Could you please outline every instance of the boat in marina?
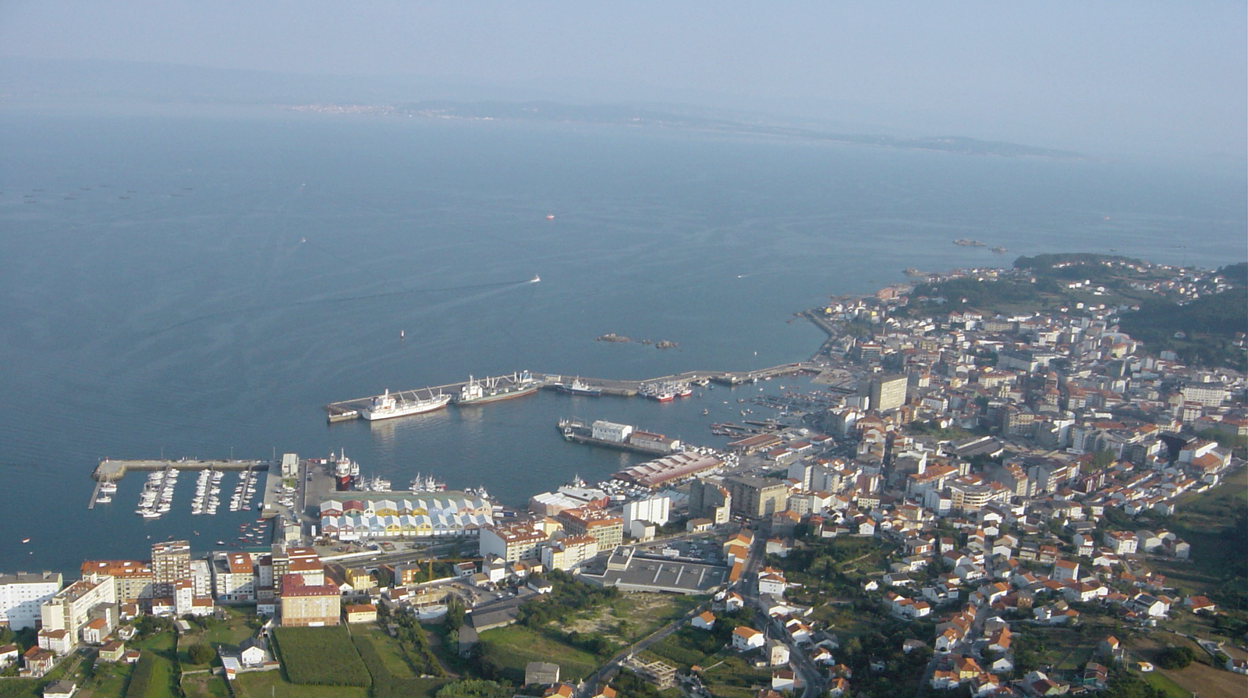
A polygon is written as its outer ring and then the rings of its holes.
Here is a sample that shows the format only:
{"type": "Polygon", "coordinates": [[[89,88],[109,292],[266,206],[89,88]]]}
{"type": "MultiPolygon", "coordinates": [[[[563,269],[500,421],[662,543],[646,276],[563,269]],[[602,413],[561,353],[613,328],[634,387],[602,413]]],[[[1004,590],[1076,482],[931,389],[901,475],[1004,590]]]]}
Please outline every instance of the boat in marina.
{"type": "Polygon", "coordinates": [[[426,477],[418,472],[416,476],[410,483],[410,491],[415,492],[441,492],[446,490],[446,484],[438,480],[432,475],[426,477]]]}
{"type": "Polygon", "coordinates": [[[450,403],[452,396],[440,393],[434,396],[431,391],[429,397],[425,398],[416,397],[412,400],[405,399],[401,394],[391,394],[387,389],[383,395],[373,398],[369,406],[360,410],[361,416],[366,420],[375,421],[429,412],[444,408],[450,403]]]}
{"type": "Polygon", "coordinates": [[[482,381],[478,381],[471,377],[461,390],[460,395],[454,400],[458,406],[464,406],[481,404],[520,397],[535,393],[540,386],[532,377],[528,371],[514,373],[510,376],[488,378],[482,381]]]}

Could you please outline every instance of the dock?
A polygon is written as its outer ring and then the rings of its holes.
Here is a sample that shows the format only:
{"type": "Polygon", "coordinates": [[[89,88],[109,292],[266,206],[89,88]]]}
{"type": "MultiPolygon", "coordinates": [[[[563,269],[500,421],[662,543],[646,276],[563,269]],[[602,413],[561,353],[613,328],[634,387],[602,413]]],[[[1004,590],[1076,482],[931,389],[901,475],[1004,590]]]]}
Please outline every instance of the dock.
{"type": "Polygon", "coordinates": [[[180,471],[219,470],[227,471],[268,470],[271,462],[260,460],[121,460],[105,459],[97,465],[92,476],[98,483],[119,481],[129,470],[144,471],[162,471],[169,468],[176,469],[180,471]]]}
{"type": "MultiPolygon", "coordinates": [[[[634,397],[647,385],[674,384],[695,384],[704,385],[711,382],[729,386],[741,385],[782,376],[802,373],[818,374],[822,367],[812,362],[796,362],[758,370],[737,372],[713,371],[691,371],[641,380],[622,380],[551,374],[532,373],[533,381],[542,389],[552,389],[576,379],[590,388],[600,389],[603,395],[634,397]]],[[[376,395],[331,403],[324,407],[329,423],[355,420],[360,417],[360,410],[382,395],[376,395]]],[[[420,388],[412,390],[393,391],[389,394],[408,400],[425,399],[432,395],[443,394],[458,395],[468,381],[420,388]]],[[[479,382],[492,381],[506,387],[516,374],[497,377],[475,379],[479,382]]]]}

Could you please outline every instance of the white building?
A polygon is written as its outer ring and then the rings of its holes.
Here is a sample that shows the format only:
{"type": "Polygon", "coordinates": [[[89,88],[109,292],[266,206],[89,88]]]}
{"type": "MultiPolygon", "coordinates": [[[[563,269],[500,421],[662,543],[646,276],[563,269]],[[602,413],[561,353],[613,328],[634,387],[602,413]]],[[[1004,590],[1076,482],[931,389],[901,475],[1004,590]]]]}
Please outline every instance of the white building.
{"type": "Polygon", "coordinates": [[[115,624],[117,616],[116,590],[113,578],[107,575],[88,575],[57,592],[40,607],[42,626],[44,631],[63,630],[70,634],[70,642],[76,644],[81,628],[96,617],[107,617],[109,627],[115,624]]]}
{"type": "Polygon", "coordinates": [[[0,624],[7,623],[11,629],[16,630],[36,626],[40,620],[40,606],[58,592],[63,587],[63,579],[61,573],[47,572],[33,573],[19,572],[15,574],[0,574],[0,624]]]}
{"type": "Polygon", "coordinates": [[[666,525],[670,518],[671,500],[667,497],[655,497],[648,499],[631,502],[625,505],[623,512],[624,524],[625,528],[630,528],[633,521],[638,520],[648,521],[659,526],[666,525]]]}
{"type": "Polygon", "coordinates": [[[591,430],[591,434],[593,438],[616,443],[623,443],[631,434],[634,428],[630,425],[626,425],[608,422],[604,420],[598,420],[592,423],[591,430]]]}
{"type": "Polygon", "coordinates": [[[739,626],[733,631],[732,642],[734,649],[741,651],[746,651],[764,646],[765,640],[763,633],[745,626],[739,626]]]}

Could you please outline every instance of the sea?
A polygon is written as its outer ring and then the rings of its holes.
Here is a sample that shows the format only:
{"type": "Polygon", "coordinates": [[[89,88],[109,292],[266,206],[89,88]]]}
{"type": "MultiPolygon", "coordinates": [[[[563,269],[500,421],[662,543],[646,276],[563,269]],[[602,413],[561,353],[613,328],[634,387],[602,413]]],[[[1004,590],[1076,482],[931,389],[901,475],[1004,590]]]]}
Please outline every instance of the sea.
{"type": "Polygon", "coordinates": [[[906,280],[902,270],[1008,266],[1020,255],[1068,251],[1102,252],[1211,267],[1244,260],[1247,219],[1243,170],[1161,167],[1121,161],[994,158],[659,129],[316,114],[261,110],[84,114],[9,110],[0,115],[0,571],[57,570],[73,578],[84,559],[147,558],[153,541],[188,537],[197,553],[233,537],[254,512],[191,516],[194,474],[182,476],[170,514],[150,522],[133,513],[143,476],[126,477],[113,503],[87,509],[100,459],[321,457],[340,451],[400,487],[420,472],[458,488],[482,486],[508,506],[579,477],[598,481],[640,457],[564,442],[554,426],[560,417],[621,421],[697,444],[723,445],[708,424],[735,419],[760,387],[712,388],[675,403],[543,393],[517,400],[378,423],[327,424],[322,406],[330,402],[517,371],[635,380],[691,370],[747,370],[807,359],[825,337],[793,313],[825,303],[830,295],[859,294],[906,280]],[[606,333],[679,344],[675,349],[594,340],[606,333]],[[956,238],[981,239],[986,248],[955,247],[956,238]]]}

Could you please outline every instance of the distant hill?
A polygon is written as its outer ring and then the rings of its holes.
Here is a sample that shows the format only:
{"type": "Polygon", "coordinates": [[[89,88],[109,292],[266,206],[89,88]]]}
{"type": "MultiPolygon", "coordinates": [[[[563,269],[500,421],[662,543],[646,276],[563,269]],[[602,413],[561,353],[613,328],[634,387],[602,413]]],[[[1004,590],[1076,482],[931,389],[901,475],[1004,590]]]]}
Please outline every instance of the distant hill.
{"type": "Polygon", "coordinates": [[[1078,153],[1000,142],[953,136],[918,138],[901,138],[885,135],[836,133],[813,128],[788,126],[777,123],[699,116],[683,113],[650,110],[624,105],[571,105],[545,101],[523,102],[484,101],[478,102],[421,101],[394,105],[399,112],[419,116],[473,120],[483,119],[540,122],[601,124],[628,126],[648,126],[752,135],[775,136],[825,142],[1003,157],[1023,157],[1061,159],[1082,159],[1078,153]]]}
{"type": "Polygon", "coordinates": [[[217,107],[292,108],[344,115],[371,116],[397,113],[466,120],[478,119],[648,127],[799,139],[811,141],[988,156],[1058,159],[1082,159],[1078,153],[957,136],[907,138],[876,134],[846,133],[820,123],[782,115],[746,114],[684,104],[648,108],[627,104],[583,104],[515,99],[533,91],[519,86],[469,84],[407,75],[376,76],[316,75],[120,61],[59,60],[0,57],[0,105],[30,105],[42,108],[76,108],[100,104],[133,106],[176,105],[207,111],[217,107]]]}

